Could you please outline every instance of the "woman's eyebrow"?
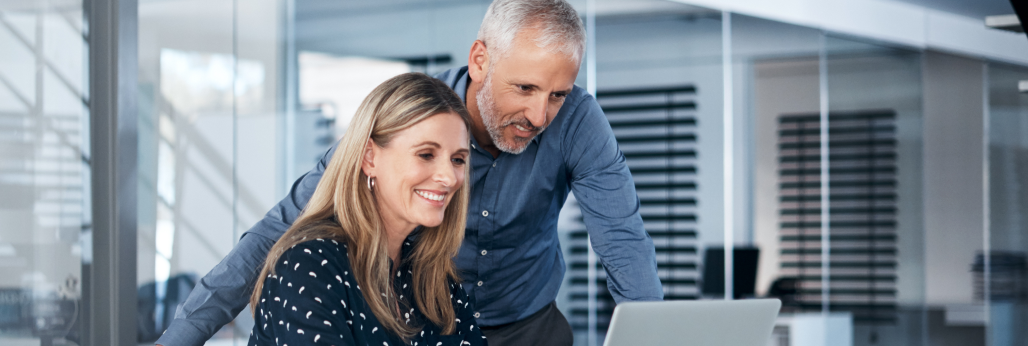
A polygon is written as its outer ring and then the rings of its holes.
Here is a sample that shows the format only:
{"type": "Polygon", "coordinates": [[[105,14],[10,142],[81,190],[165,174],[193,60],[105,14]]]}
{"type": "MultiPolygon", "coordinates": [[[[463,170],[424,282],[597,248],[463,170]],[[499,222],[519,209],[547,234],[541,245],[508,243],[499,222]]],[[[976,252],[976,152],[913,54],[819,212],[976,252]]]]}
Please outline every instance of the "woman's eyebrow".
{"type": "MultiPolygon", "coordinates": [[[[415,145],[412,146],[412,148],[419,148],[425,146],[429,146],[434,147],[441,150],[442,146],[438,143],[433,141],[428,140],[430,141],[424,141],[415,145]]],[[[462,148],[460,149],[455,151],[454,153],[461,154],[465,154],[465,155],[470,153],[470,150],[466,148],[462,148]]]]}
{"type": "Polygon", "coordinates": [[[437,148],[441,148],[441,145],[436,142],[432,141],[424,141],[413,146],[413,147],[417,147],[426,146],[424,145],[432,146],[437,148]]]}

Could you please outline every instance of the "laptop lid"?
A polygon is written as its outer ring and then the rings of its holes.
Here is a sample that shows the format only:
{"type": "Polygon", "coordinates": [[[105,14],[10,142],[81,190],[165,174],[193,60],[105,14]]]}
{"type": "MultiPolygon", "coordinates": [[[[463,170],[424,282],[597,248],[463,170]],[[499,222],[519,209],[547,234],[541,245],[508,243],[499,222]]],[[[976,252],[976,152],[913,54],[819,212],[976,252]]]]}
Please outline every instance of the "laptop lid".
{"type": "Polygon", "coordinates": [[[617,305],[613,314],[605,341],[604,346],[654,345],[739,346],[765,346],[770,338],[781,303],[778,299],[755,299],[751,300],[670,301],[658,302],[628,302],[617,305]]]}

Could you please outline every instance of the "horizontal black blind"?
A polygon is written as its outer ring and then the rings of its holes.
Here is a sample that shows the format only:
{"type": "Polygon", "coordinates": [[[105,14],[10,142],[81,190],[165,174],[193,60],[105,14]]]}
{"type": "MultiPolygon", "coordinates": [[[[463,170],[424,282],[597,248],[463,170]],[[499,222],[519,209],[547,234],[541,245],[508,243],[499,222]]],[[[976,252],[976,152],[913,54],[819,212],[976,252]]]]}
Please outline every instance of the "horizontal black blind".
{"type": "MultiPolygon", "coordinates": [[[[606,115],[632,174],[641,205],[640,212],[646,229],[653,239],[656,251],[659,276],[663,284],[665,299],[696,299],[699,294],[697,283],[696,212],[697,132],[695,89],[692,85],[660,88],[643,88],[601,91],[597,93],[597,99],[606,115]]],[[[588,236],[583,226],[571,233],[569,264],[571,312],[570,321],[575,330],[587,330],[587,300],[588,280],[587,248],[588,236]]],[[[606,331],[615,303],[607,290],[605,272],[598,263],[598,331],[606,331]]]]}
{"type": "MultiPolygon", "coordinates": [[[[856,322],[892,322],[896,320],[897,212],[897,148],[895,112],[890,109],[855,112],[833,112],[829,114],[829,241],[829,309],[835,311],[851,311],[856,322]]],[[[822,307],[821,264],[821,195],[820,116],[816,114],[781,115],[778,122],[779,154],[779,193],[781,276],[798,278],[797,300],[801,310],[820,311],[822,307]]]]}

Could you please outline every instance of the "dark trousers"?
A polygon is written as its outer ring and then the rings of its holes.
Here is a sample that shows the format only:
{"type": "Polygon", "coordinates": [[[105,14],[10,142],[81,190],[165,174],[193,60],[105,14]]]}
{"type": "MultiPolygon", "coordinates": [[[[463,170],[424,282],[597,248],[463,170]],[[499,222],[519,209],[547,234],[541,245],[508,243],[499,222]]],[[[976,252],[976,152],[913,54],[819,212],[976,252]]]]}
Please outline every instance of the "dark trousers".
{"type": "Polygon", "coordinates": [[[555,303],[551,303],[538,312],[522,320],[508,324],[490,327],[481,327],[490,346],[524,346],[531,345],[554,346],[569,346],[573,344],[573,336],[571,328],[566,318],[557,308],[555,303]]]}

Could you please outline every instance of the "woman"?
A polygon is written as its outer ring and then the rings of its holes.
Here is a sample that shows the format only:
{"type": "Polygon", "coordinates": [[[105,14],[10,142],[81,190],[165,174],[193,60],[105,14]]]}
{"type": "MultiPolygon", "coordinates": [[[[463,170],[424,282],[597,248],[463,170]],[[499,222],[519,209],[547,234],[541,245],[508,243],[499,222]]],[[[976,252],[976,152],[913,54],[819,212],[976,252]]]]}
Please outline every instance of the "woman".
{"type": "Polygon", "coordinates": [[[473,307],[459,284],[453,260],[464,235],[468,199],[469,115],[459,97],[442,82],[423,74],[410,73],[392,78],[376,88],[359,107],[307,206],[292,226],[270,250],[250,303],[256,321],[248,345],[255,345],[485,345],[485,339],[472,317],[473,307]]]}

